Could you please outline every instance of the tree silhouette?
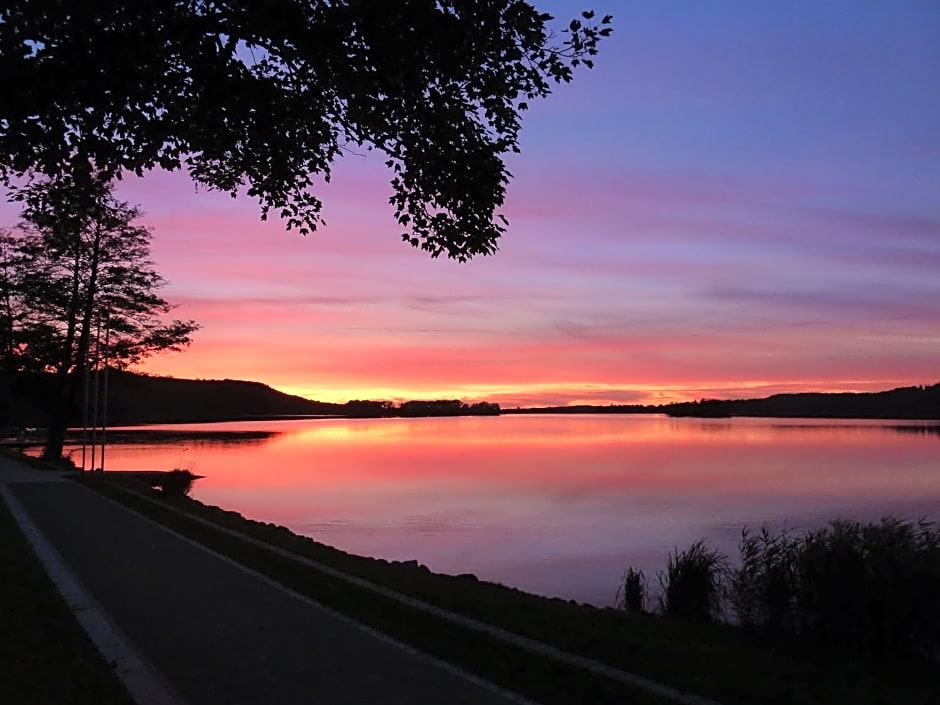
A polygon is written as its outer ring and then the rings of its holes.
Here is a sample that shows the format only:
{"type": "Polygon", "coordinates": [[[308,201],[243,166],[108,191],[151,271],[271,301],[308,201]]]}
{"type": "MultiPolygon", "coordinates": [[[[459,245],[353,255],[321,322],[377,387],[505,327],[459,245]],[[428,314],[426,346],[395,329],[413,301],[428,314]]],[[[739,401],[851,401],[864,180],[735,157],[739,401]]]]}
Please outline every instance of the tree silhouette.
{"type": "Polygon", "coordinates": [[[79,383],[93,349],[93,328],[105,317],[109,333],[107,353],[110,363],[120,368],[160,350],[177,350],[188,344],[197,324],[191,321],[163,321],[173,307],[156,293],[166,283],[154,269],[149,256],[150,230],[137,224],[142,212],[114,197],[112,184],[100,174],[77,178],[74,174],[65,174],[53,179],[40,179],[13,191],[13,199],[23,203],[19,233],[5,232],[0,239],[0,298],[3,340],[2,369],[6,372],[36,372],[48,374],[54,380],[46,458],[60,458],[68,418],[78,399],[79,383]]]}
{"type": "Polygon", "coordinates": [[[405,241],[430,253],[460,260],[494,252],[507,221],[499,212],[509,175],[502,156],[518,150],[520,115],[532,100],[548,96],[554,83],[570,81],[577,66],[591,67],[600,39],[610,33],[610,15],[597,20],[587,11],[556,34],[550,28],[551,17],[522,0],[266,0],[161,0],[152,2],[39,0],[0,7],[0,96],[0,173],[8,182],[33,170],[51,176],[90,165],[110,178],[155,168],[186,169],[196,182],[234,195],[242,191],[259,202],[263,219],[273,210],[304,235],[321,224],[321,202],[311,191],[319,178],[329,181],[332,165],[346,149],[379,149],[392,173],[392,204],[405,241]]]}

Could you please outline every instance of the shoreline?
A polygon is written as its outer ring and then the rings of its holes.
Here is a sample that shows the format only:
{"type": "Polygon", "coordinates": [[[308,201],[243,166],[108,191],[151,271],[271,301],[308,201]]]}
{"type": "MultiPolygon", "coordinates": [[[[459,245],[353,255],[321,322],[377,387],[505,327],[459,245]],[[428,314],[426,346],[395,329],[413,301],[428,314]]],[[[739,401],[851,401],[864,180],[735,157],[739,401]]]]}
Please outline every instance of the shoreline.
{"type": "Polygon", "coordinates": [[[302,563],[308,559],[428,604],[585,659],[726,705],[789,700],[808,703],[865,704],[923,700],[934,684],[932,670],[898,660],[888,660],[717,624],[699,624],[542,597],[468,576],[439,575],[417,565],[356,556],[296,534],[286,529],[184,497],[162,496],[128,478],[112,483],[99,475],[86,477],[82,483],[183,535],[385,633],[551,705],[574,702],[616,703],[649,701],[633,687],[618,686],[607,677],[511,646],[499,647],[488,637],[405,606],[393,607],[386,598],[339,581],[302,563]],[[304,559],[293,559],[261,547],[257,542],[269,544],[304,559]]]}
{"type": "MultiPolygon", "coordinates": [[[[738,414],[720,415],[698,414],[670,414],[663,411],[605,411],[600,408],[588,411],[582,410],[546,409],[534,408],[530,409],[504,409],[498,414],[477,414],[410,416],[289,415],[251,416],[242,415],[222,416],[193,420],[121,422],[108,426],[108,431],[129,431],[149,426],[175,426],[209,424],[317,420],[354,420],[371,421],[387,419],[391,420],[461,418],[495,418],[502,416],[642,416],[676,419],[713,419],[721,421],[740,419],[834,421],[849,421],[894,422],[902,426],[917,422],[940,426],[940,416],[859,416],[787,414],[768,415],[764,414],[738,414]]],[[[69,426],[69,433],[81,432],[81,427],[69,426]]]]}

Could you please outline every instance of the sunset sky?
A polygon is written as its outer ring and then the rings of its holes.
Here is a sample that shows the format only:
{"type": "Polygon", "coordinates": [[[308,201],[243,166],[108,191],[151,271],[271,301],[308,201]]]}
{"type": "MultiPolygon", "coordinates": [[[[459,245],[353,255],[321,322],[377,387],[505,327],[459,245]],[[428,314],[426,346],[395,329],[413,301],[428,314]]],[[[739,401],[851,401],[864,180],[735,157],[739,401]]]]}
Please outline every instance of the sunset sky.
{"type": "MultiPolygon", "coordinates": [[[[146,210],[157,267],[171,283],[164,295],[202,326],[188,352],[152,358],[141,370],[182,377],[251,379],[315,399],[457,397],[513,405],[652,402],[704,397],[753,397],[780,391],[874,390],[940,381],[940,2],[845,0],[767,3],[598,0],[536,0],[536,5],[566,21],[587,7],[614,15],[614,35],[603,43],[596,65],[527,113],[505,210],[511,225],[497,255],[461,265],[429,256],[402,243],[387,203],[390,190],[381,155],[343,158],[330,187],[322,192],[328,226],[304,239],[276,221],[261,224],[255,202],[196,190],[185,175],[157,173],[123,183],[118,193],[146,210]]],[[[15,211],[4,203],[3,222],[15,222],[15,211]]]]}

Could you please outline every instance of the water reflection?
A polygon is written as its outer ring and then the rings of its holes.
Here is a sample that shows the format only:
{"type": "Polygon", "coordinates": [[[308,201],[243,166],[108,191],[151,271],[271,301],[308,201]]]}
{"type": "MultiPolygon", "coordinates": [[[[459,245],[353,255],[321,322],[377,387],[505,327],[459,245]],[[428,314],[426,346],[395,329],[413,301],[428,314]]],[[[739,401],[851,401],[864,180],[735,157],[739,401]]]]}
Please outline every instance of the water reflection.
{"type": "Polygon", "coordinates": [[[629,563],[652,573],[663,567],[667,551],[706,535],[727,550],[734,550],[743,524],[812,527],[836,516],[869,519],[891,513],[940,519],[940,424],[929,422],[826,421],[745,419],[683,419],[649,416],[505,416],[469,418],[348,420],[333,419],[134,428],[160,433],[108,449],[110,468],[126,470],[186,468],[205,476],[194,488],[193,496],[264,521],[279,523],[349,551],[399,560],[417,559],[435,570],[454,573],[468,572],[533,591],[602,604],[611,603],[620,574],[629,563]]]}

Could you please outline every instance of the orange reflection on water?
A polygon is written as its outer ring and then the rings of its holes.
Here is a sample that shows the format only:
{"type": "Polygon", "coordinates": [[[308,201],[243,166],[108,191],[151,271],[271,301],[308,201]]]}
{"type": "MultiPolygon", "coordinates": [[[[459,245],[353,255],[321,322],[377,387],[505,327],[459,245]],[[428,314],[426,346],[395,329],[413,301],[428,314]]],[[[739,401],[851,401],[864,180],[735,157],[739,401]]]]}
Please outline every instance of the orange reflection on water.
{"type": "Polygon", "coordinates": [[[197,482],[193,496],[261,520],[279,523],[350,551],[393,559],[416,558],[438,571],[469,572],[541,592],[606,604],[612,599],[618,577],[629,563],[653,573],[664,565],[666,552],[705,535],[732,549],[743,523],[757,527],[764,521],[809,527],[837,515],[875,518],[891,512],[940,518],[940,435],[936,424],[911,424],[898,431],[900,423],[743,419],[675,419],[653,416],[503,416],[471,418],[346,420],[339,419],[174,426],[172,430],[271,431],[269,438],[224,442],[209,440],[115,446],[107,451],[111,469],[164,469],[187,466],[206,478],[197,482]]]}

